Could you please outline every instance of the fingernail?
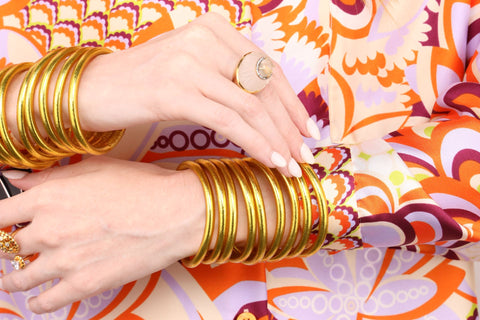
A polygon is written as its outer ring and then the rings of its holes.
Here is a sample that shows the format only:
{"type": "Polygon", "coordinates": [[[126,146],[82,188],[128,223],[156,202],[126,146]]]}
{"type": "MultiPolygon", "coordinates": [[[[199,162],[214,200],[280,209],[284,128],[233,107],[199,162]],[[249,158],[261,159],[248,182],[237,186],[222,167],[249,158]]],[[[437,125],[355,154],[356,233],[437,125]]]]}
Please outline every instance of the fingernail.
{"type": "Polygon", "coordinates": [[[27,175],[28,173],[27,171],[15,170],[5,170],[7,171],[2,171],[2,175],[8,179],[9,180],[21,179],[27,175]]]}
{"type": "Polygon", "coordinates": [[[315,161],[314,157],[311,151],[308,146],[304,143],[303,143],[301,147],[301,154],[303,161],[309,164],[313,164],[315,161]]]}
{"type": "Polygon", "coordinates": [[[277,152],[273,152],[271,158],[272,163],[276,166],[279,167],[285,167],[287,164],[286,160],[278,153],[277,152]]]}
{"type": "Polygon", "coordinates": [[[0,289],[3,290],[4,290],[3,283],[3,279],[0,278],[0,289]]]}
{"type": "Polygon", "coordinates": [[[300,177],[302,176],[302,172],[300,167],[297,162],[293,159],[289,160],[288,169],[290,173],[291,174],[296,177],[300,177]]]}
{"type": "Polygon", "coordinates": [[[312,120],[314,119],[309,118],[307,121],[307,130],[311,137],[317,140],[320,140],[321,138],[320,132],[318,127],[316,123],[312,120]]]}

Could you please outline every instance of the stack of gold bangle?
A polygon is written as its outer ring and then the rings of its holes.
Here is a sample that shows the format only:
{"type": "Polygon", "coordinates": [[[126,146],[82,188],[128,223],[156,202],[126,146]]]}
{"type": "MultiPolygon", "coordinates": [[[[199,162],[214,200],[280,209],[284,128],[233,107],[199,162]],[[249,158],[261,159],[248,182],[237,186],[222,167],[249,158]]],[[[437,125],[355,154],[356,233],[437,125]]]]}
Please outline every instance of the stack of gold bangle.
{"type": "Polygon", "coordinates": [[[113,148],[120,140],[123,134],[123,130],[104,132],[86,132],[81,129],[79,118],[77,97],[80,78],[85,68],[92,59],[99,55],[111,52],[108,48],[99,48],[73,47],[53,50],[36,63],[24,63],[7,67],[0,71],[0,163],[14,167],[23,168],[43,169],[50,166],[60,159],[78,153],[102,154],[113,148]],[[6,115],[6,92],[13,78],[26,71],[19,93],[17,105],[17,125],[20,141],[15,140],[7,124],[6,115]],[[63,111],[64,90],[68,92],[68,113],[69,123],[65,126],[63,111]],[[38,110],[46,137],[44,137],[39,129],[34,108],[35,98],[38,103],[38,110]],[[55,83],[52,96],[49,95],[52,82],[55,83]],[[57,79],[52,78],[53,74],[58,71],[57,79]]]}
{"type": "Polygon", "coordinates": [[[206,205],[206,222],[202,242],[198,251],[195,256],[182,260],[187,267],[195,267],[201,263],[208,264],[214,263],[235,262],[247,264],[253,264],[265,261],[275,261],[290,257],[301,257],[313,254],[323,245],[327,232],[327,206],[324,193],[318,178],[312,168],[307,164],[301,164],[304,176],[300,178],[290,178],[283,175],[275,169],[271,169],[251,158],[243,159],[218,159],[190,161],[183,162],[177,170],[192,169],[199,178],[204,189],[206,205]],[[270,241],[267,232],[267,222],[264,203],[261,189],[257,179],[258,174],[263,175],[269,183],[275,199],[277,216],[275,232],[270,241]],[[236,183],[240,188],[245,203],[248,227],[246,243],[240,248],[235,245],[237,233],[238,213],[236,183]],[[291,206],[291,219],[286,218],[286,209],[281,183],[288,192],[291,206]],[[314,222],[312,216],[314,203],[318,207],[319,215],[318,222],[314,222]],[[311,241],[311,232],[317,232],[316,239],[311,241]],[[290,219],[289,233],[284,232],[290,219]],[[215,229],[217,230],[215,243],[212,247],[215,229]],[[312,230],[314,223],[318,223],[316,230],[312,230]]]}

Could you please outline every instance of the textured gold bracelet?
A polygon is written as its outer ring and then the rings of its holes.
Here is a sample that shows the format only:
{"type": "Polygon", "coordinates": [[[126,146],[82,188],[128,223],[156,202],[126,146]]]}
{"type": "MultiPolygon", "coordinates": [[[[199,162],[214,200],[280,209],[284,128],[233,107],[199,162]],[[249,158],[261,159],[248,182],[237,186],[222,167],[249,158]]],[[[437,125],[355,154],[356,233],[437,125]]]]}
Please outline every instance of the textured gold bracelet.
{"type": "Polygon", "coordinates": [[[186,161],[181,164],[178,168],[178,170],[192,169],[199,178],[203,188],[206,205],[206,214],[205,227],[203,236],[202,241],[197,253],[194,257],[190,258],[186,258],[181,261],[188,267],[195,267],[199,265],[203,260],[207,254],[212,238],[214,227],[214,213],[213,194],[208,178],[201,168],[199,164],[191,161],[186,161]]]}

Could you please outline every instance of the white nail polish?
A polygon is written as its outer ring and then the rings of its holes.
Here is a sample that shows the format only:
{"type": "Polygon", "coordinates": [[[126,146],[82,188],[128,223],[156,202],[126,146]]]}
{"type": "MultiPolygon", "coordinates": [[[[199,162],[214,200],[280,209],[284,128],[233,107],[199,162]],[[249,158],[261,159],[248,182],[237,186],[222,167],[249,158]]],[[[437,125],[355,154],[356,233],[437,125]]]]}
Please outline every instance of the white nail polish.
{"type": "Polygon", "coordinates": [[[318,127],[316,123],[312,120],[314,119],[309,118],[307,121],[307,130],[313,139],[320,140],[321,138],[320,132],[318,127]]]}
{"type": "Polygon", "coordinates": [[[289,160],[288,169],[290,173],[291,174],[296,177],[300,177],[302,176],[302,172],[300,167],[297,162],[293,159],[289,160]]]}
{"type": "Polygon", "coordinates": [[[277,152],[273,152],[271,158],[272,163],[277,167],[285,167],[287,164],[286,160],[277,152]]]}
{"type": "Polygon", "coordinates": [[[314,157],[311,151],[308,146],[304,143],[303,143],[300,150],[303,161],[309,164],[313,164],[315,161],[314,157]]]}
{"type": "Polygon", "coordinates": [[[27,171],[15,170],[5,170],[7,171],[2,171],[2,175],[8,179],[10,180],[21,179],[27,175],[28,173],[27,171]]]}

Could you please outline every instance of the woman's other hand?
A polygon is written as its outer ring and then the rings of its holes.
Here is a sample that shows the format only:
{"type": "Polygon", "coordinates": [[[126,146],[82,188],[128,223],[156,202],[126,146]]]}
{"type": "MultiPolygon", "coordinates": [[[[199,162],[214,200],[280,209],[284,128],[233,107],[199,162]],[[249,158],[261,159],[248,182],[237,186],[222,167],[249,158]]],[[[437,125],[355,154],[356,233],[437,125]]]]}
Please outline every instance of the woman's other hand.
{"type": "Polygon", "coordinates": [[[277,64],[275,64],[272,78],[264,90],[255,94],[247,93],[232,82],[237,63],[245,53],[261,50],[234,28],[231,24],[218,14],[208,13],[181,28],[166,33],[144,44],[122,51],[96,58],[86,70],[79,90],[80,116],[84,129],[96,131],[112,130],[155,121],[174,120],[188,120],[215,130],[241,147],[249,154],[270,167],[279,167],[284,174],[300,175],[300,170],[296,162],[313,162],[313,155],[303,142],[302,135],[319,139],[319,132],[314,122],[310,120],[306,111],[277,64]]]}
{"type": "MultiPolygon", "coordinates": [[[[19,255],[23,257],[39,252],[38,258],[19,271],[14,271],[2,277],[2,288],[11,292],[28,290],[56,278],[60,281],[29,301],[29,308],[36,313],[50,312],[68,304],[146,276],[196,252],[202,239],[205,213],[203,190],[195,174],[190,171],[176,171],[166,170],[154,165],[124,161],[103,157],[95,157],[74,165],[51,169],[38,173],[29,174],[20,180],[10,179],[12,183],[26,191],[16,196],[0,201],[0,228],[27,221],[32,222],[16,233],[15,238],[21,249],[19,255]]],[[[14,258],[1,253],[2,258],[14,258]]]]}

